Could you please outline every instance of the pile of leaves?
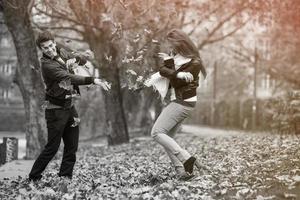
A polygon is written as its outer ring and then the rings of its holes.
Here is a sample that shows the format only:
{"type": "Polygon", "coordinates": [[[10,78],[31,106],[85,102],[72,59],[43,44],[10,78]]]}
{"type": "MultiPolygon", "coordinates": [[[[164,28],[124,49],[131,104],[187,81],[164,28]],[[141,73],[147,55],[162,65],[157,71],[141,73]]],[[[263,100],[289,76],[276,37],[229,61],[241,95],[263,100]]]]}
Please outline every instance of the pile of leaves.
{"type": "Polygon", "coordinates": [[[176,175],[164,150],[149,138],[139,139],[134,139],[130,143],[111,147],[86,144],[80,146],[74,171],[74,176],[71,181],[56,177],[61,160],[55,160],[51,162],[45,172],[42,180],[37,183],[30,183],[24,178],[0,181],[0,199],[255,199],[259,200],[270,199],[295,199],[300,198],[300,156],[299,145],[300,139],[295,135],[242,134],[240,135],[230,135],[214,137],[204,137],[187,134],[180,134],[175,138],[184,147],[198,158],[203,165],[201,172],[197,171],[194,179],[185,182],[177,180],[176,175]]]}

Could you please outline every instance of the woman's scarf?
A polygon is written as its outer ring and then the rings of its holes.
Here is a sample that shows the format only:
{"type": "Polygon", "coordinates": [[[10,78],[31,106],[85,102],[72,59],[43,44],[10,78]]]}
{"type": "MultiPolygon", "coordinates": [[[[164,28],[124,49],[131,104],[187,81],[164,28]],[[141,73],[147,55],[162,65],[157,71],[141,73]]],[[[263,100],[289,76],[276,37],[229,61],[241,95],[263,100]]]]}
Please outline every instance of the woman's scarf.
{"type": "Polygon", "coordinates": [[[168,91],[169,85],[170,80],[168,78],[161,76],[159,72],[155,72],[157,73],[152,74],[150,78],[145,81],[144,84],[145,86],[150,87],[152,86],[154,90],[159,92],[162,102],[166,96],[168,91]]]}

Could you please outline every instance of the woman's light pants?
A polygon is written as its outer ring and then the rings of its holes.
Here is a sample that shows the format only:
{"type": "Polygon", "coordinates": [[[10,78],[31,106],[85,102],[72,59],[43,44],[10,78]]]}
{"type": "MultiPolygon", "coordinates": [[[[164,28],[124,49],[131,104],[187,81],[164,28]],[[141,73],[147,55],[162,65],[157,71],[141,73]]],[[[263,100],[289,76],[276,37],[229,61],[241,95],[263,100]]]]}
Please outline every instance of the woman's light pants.
{"type": "Polygon", "coordinates": [[[181,148],[173,138],[184,119],[188,117],[194,108],[192,107],[185,106],[175,102],[171,102],[166,108],[164,108],[162,112],[157,119],[152,129],[151,134],[154,140],[164,147],[174,166],[177,167],[182,167],[184,162],[191,156],[185,149],[181,148]]]}

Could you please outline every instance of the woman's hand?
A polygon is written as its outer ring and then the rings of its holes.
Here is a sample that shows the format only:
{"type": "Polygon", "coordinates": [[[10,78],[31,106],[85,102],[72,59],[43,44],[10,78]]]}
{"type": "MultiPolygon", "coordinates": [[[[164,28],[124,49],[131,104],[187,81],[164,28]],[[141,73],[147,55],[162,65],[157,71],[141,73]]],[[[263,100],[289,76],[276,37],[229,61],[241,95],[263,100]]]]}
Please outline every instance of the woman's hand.
{"type": "Polygon", "coordinates": [[[68,69],[72,67],[74,63],[75,64],[76,63],[76,59],[74,58],[70,59],[69,58],[66,62],[66,65],[68,69]]]}
{"type": "Polygon", "coordinates": [[[94,79],[94,84],[101,86],[104,90],[109,91],[107,90],[111,89],[111,84],[110,84],[106,81],[102,81],[101,79],[97,78],[94,79]]]}
{"type": "Polygon", "coordinates": [[[193,75],[189,72],[180,72],[178,73],[177,73],[176,77],[180,79],[182,79],[186,81],[187,82],[192,82],[194,80],[193,75]]]}

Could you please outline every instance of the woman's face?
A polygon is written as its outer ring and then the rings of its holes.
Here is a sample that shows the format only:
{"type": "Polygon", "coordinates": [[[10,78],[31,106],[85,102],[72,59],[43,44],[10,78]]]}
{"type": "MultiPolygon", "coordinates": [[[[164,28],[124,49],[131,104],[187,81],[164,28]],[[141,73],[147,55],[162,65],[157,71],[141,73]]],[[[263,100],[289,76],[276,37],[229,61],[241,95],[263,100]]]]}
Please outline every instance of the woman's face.
{"type": "Polygon", "coordinates": [[[174,52],[176,52],[176,48],[177,50],[180,45],[180,42],[173,40],[167,39],[168,42],[167,42],[169,46],[169,50],[170,49],[174,52]]]}

